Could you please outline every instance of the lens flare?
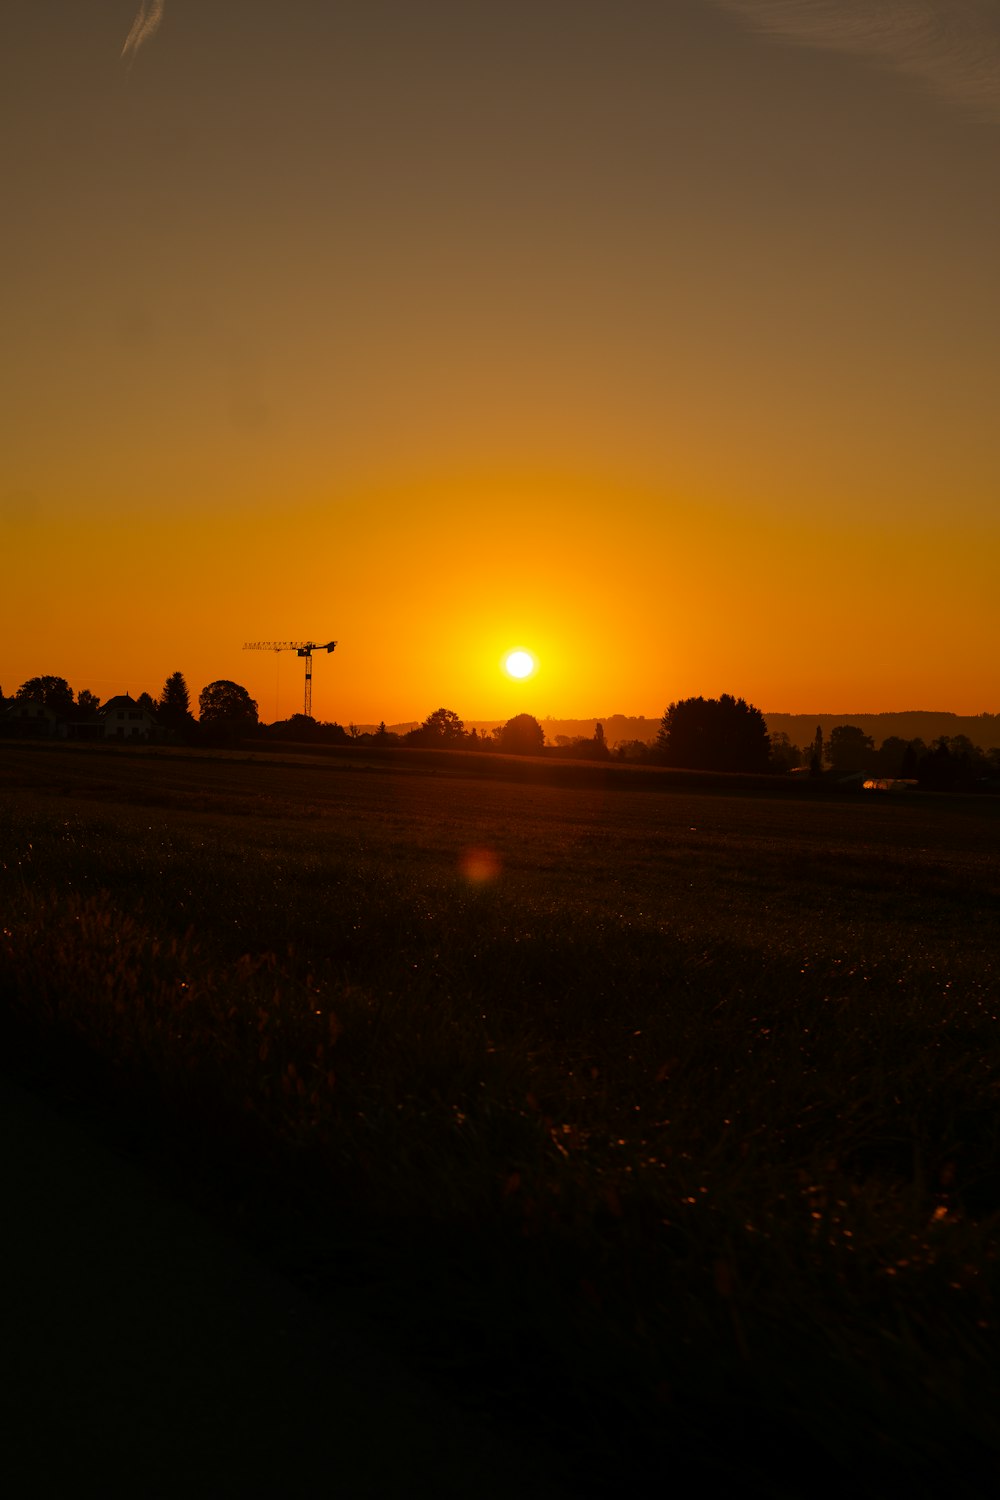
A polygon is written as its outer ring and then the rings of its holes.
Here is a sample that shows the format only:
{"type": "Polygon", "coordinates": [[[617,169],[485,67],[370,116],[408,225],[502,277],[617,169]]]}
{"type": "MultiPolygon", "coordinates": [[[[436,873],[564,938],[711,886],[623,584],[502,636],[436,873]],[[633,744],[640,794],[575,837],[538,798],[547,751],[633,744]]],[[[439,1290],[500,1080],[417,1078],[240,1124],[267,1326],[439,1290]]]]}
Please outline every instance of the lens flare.
{"type": "Polygon", "coordinates": [[[471,885],[485,885],[495,880],[500,873],[500,862],[496,852],[487,847],[470,847],[463,851],[459,861],[460,872],[471,885]]]}

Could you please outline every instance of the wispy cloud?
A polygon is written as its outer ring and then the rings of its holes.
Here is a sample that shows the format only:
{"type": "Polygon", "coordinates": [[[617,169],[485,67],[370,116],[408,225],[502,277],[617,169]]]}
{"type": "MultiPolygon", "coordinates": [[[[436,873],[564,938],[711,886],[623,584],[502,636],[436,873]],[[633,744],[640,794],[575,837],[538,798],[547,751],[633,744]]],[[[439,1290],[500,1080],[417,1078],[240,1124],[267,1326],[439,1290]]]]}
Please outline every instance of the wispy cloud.
{"type": "Polygon", "coordinates": [[[165,0],[141,0],[140,8],[133,22],[132,26],[123,46],[121,56],[131,61],[141,46],[154,36],[160,25],[163,17],[165,0]]]}
{"type": "Polygon", "coordinates": [[[713,0],[720,6],[757,30],[783,40],[807,46],[857,55],[920,80],[924,86],[981,120],[1000,123],[1000,0],[869,0],[713,0]]]}

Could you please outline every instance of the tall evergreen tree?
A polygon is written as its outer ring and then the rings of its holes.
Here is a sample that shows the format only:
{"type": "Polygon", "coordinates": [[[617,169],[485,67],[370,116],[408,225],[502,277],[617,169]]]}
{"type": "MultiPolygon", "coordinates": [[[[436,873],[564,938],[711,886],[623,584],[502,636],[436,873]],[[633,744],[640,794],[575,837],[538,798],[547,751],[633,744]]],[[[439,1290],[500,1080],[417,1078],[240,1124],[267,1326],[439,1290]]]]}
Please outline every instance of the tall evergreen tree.
{"type": "Polygon", "coordinates": [[[184,720],[190,713],[190,705],[189,694],[183,674],[177,670],[167,678],[159,701],[159,709],[165,723],[174,718],[184,720]]]}
{"type": "Polygon", "coordinates": [[[189,694],[183,674],[177,671],[167,678],[156,708],[156,716],[159,722],[170,735],[177,738],[190,739],[196,735],[197,727],[190,709],[189,694]]]}
{"type": "Polygon", "coordinates": [[[815,777],[822,775],[824,751],[824,745],[822,729],[818,724],[816,731],[810,757],[810,774],[815,777]]]}

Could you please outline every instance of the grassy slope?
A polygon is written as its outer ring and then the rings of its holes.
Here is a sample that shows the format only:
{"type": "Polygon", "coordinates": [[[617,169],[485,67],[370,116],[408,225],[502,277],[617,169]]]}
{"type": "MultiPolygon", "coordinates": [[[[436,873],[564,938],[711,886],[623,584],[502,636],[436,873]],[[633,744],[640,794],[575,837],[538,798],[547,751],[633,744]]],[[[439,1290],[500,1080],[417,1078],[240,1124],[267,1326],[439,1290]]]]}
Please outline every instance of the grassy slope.
{"type": "Polygon", "coordinates": [[[521,784],[463,777],[461,760],[156,755],[1,746],[0,983],[19,1046],[80,1069],[138,1117],[185,1122],[224,1170],[229,1196],[303,1207],[292,1252],[317,1280],[354,1278],[419,1359],[571,1450],[597,1487],[640,1485],[689,1461],[772,1484],[887,1493],[905,1468],[912,1493],[930,1493],[995,1459],[997,1219],[1000,1197],[997,911],[1000,903],[995,802],[736,795],[704,781],[581,780],[575,768],[521,784]],[[501,875],[477,887],[461,874],[468,847],[492,850],[501,875]]]}

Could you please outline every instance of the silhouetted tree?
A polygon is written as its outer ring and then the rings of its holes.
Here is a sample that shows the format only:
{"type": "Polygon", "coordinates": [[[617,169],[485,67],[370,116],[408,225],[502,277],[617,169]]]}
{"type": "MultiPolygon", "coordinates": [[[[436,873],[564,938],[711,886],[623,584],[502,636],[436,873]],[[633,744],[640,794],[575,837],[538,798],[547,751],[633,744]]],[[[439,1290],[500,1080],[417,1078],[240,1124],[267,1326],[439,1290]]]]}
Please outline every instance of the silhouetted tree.
{"type": "Polygon", "coordinates": [[[777,774],[786,774],[802,764],[802,751],[792,743],[788,735],[782,732],[770,733],[770,769],[777,774]]]}
{"type": "MultiPolygon", "coordinates": [[[[317,728],[321,743],[344,744],[348,742],[348,736],[343,726],[338,721],[319,721],[317,728]]],[[[295,718],[305,720],[308,716],[296,714],[295,718]]]]}
{"type": "Polygon", "coordinates": [[[952,764],[952,785],[956,790],[969,791],[977,789],[989,774],[990,767],[985,753],[964,734],[959,734],[948,739],[948,748],[952,764]]]}
{"type": "Polygon", "coordinates": [[[41,703],[61,717],[73,718],[74,702],[72,689],[64,678],[53,676],[39,676],[28,680],[18,688],[15,697],[20,700],[29,700],[41,703]]]}
{"type": "Polygon", "coordinates": [[[157,711],[155,702],[149,693],[144,692],[139,695],[136,701],[137,707],[147,712],[155,720],[157,711]]]}
{"type": "Polygon", "coordinates": [[[902,775],[901,767],[910,742],[899,736],[889,736],[883,740],[875,758],[875,767],[883,777],[895,778],[902,775]]]}
{"type": "Polygon", "coordinates": [[[464,723],[454,711],[440,707],[432,713],[418,728],[409,732],[404,738],[407,744],[425,748],[456,748],[465,741],[464,723]]]}
{"type": "Polygon", "coordinates": [[[827,754],[833,771],[840,776],[862,773],[873,764],[874,740],[859,727],[852,725],[837,725],[831,732],[827,747],[827,754]]]}
{"type": "Polygon", "coordinates": [[[301,713],[295,713],[286,720],[278,722],[268,727],[273,731],[279,732],[282,739],[301,742],[308,742],[319,739],[320,726],[312,716],[301,713]]]}
{"type": "Polygon", "coordinates": [[[943,736],[934,742],[934,747],[920,759],[917,769],[917,778],[921,787],[928,790],[945,791],[953,789],[957,776],[957,768],[949,748],[948,736],[943,736]]]}
{"type": "Polygon", "coordinates": [[[100,699],[89,690],[83,689],[77,693],[77,711],[82,716],[93,716],[100,707],[100,699]]]}
{"type": "Polygon", "coordinates": [[[173,736],[182,739],[194,738],[197,727],[190,709],[189,692],[182,672],[176,671],[166,679],[156,710],[157,721],[173,736]]]}
{"type": "Polygon", "coordinates": [[[725,693],[718,699],[691,698],[671,703],[663,716],[657,740],[657,754],[666,764],[679,767],[723,771],[766,772],[769,766],[770,742],[762,713],[743,699],[725,693]]]}
{"type": "Polygon", "coordinates": [[[337,722],[319,721],[302,713],[295,713],[287,719],[275,721],[265,726],[259,726],[259,732],[268,739],[273,740],[317,744],[345,744],[349,742],[346,730],[337,722]]]}
{"type": "Polygon", "coordinates": [[[542,727],[534,717],[526,713],[522,713],[507,721],[502,728],[499,738],[498,747],[503,753],[529,755],[540,754],[544,746],[545,736],[542,727]]]}
{"type": "Polygon", "coordinates": [[[614,751],[615,758],[627,762],[643,762],[650,758],[653,749],[648,743],[639,739],[632,739],[618,742],[614,751]]]}
{"type": "Polygon", "coordinates": [[[189,694],[184,676],[180,671],[176,671],[166,679],[159,701],[159,709],[165,723],[175,718],[181,719],[190,713],[190,705],[189,694]]]}
{"type": "Polygon", "coordinates": [[[816,733],[814,737],[809,760],[810,775],[814,777],[820,777],[823,771],[824,749],[823,735],[821,726],[817,725],[816,733]]]}
{"type": "Polygon", "coordinates": [[[920,758],[927,753],[927,747],[922,739],[907,739],[894,735],[884,739],[877,753],[875,764],[877,770],[883,777],[913,779],[916,775],[917,764],[920,758]]]}
{"type": "Polygon", "coordinates": [[[217,680],[204,687],[199,697],[199,712],[201,724],[214,732],[230,738],[257,728],[258,720],[258,705],[251,697],[245,687],[228,680],[217,680]]]}
{"type": "Polygon", "coordinates": [[[457,741],[463,739],[465,734],[463,722],[454,711],[440,707],[430,715],[424,723],[423,728],[440,739],[457,741]]]}
{"type": "Polygon", "coordinates": [[[918,738],[909,742],[902,757],[898,774],[901,778],[910,779],[916,778],[919,761],[922,755],[926,753],[926,747],[923,741],[918,738]]]}
{"type": "Polygon", "coordinates": [[[572,736],[561,734],[555,736],[555,747],[558,754],[562,757],[585,760],[606,760],[610,758],[610,752],[607,745],[602,724],[596,722],[593,736],[577,735],[572,736]]]}

